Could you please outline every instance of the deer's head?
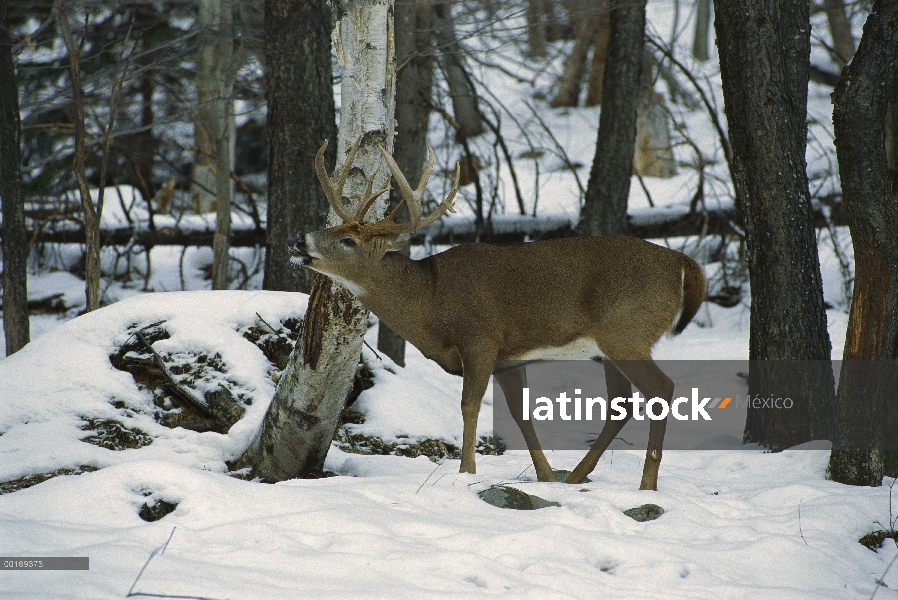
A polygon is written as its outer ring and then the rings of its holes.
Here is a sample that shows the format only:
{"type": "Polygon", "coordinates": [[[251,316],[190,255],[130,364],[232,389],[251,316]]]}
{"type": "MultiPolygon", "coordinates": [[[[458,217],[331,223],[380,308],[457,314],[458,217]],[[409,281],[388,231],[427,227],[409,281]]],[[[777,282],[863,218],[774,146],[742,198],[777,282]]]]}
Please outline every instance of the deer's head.
{"type": "Polygon", "coordinates": [[[323,157],[328,141],[317,152],[315,162],[317,174],[330,204],[335,212],[344,221],[341,225],[297,236],[290,240],[288,247],[293,262],[345,282],[356,282],[369,275],[372,267],[389,251],[401,249],[407,242],[412,233],[433,223],[446,211],[454,212],[453,205],[459,181],[459,169],[457,165],[455,182],[449,194],[439,207],[425,218],[421,218],[422,201],[427,182],[433,170],[434,156],[432,148],[428,145],[429,157],[417,189],[412,189],[393,159],[380,145],[379,148],[402,193],[402,200],[384,219],[369,223],[363,221],[374,201],[389,189],[389,180],[378,190],[372,191],[376,171],[369,180],[366,192],[352,198],[359,198],[358,209],[353,214],[345,209],[342,190],[361,142],[361,137],[349,152],[342,168],[329,177],[324,166],[323,157]],[[410,222],[396,224],[396,217],[403,203],[409,207],[410,222]]]}

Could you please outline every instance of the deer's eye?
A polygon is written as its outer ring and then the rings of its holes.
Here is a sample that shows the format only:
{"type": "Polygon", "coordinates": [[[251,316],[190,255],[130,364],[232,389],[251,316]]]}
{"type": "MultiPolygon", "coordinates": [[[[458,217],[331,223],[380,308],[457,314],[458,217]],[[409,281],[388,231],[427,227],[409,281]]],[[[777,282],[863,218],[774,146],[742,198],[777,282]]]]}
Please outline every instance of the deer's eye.
{"type": "Polygon", "coordinates": [[[351,238],[342,238],[341,243],[350,248],[353,248],[357,246],[357,243],[351,238]]]}

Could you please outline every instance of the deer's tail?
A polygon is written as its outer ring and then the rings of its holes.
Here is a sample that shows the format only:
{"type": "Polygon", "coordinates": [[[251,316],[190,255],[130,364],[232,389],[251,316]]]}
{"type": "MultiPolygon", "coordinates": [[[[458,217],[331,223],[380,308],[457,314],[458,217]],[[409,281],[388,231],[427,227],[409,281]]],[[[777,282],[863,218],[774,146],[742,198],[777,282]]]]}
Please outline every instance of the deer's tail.
{"type": "Polygon", "coordinates": [[[673,330],[674,335],[680,334],[688,325],[696,314],[705,298],[706,292],[706,284],[702,269],[698,263],[690,257],[684,256],[682,264],[682,279],[683,283],[682,304],[679,318],[673,330]]]}

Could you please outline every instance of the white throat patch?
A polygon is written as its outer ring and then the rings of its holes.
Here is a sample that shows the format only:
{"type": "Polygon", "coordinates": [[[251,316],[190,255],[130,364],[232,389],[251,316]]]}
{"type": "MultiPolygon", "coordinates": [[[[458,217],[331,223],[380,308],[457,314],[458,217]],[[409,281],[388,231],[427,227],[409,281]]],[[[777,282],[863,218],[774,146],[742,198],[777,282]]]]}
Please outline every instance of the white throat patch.
{"type": "Polygon", "coordinates": [[[351,292],[354,296],[358,297],[364,293],[364,289],[354,283],[337,276],[325,273],[325,275],[351,292]]]}

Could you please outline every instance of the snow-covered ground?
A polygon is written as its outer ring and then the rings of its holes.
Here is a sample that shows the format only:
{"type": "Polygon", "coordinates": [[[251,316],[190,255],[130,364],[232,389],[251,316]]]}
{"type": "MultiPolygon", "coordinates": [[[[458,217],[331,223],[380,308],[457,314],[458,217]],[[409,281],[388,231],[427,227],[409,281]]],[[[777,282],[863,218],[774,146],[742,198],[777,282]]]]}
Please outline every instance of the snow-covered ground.
{"type": "MultiPolygon", "coordinates": [[[[267,485],[229,477],[225,461],[238,456],[259,424],[274,390],[270,364],[259,349],[238,332],[262,319],[274,327],[305,309],[306,296],[278,292],[195,291],[138,295],[55,327],[0,364],[0,482],[86,465],[100,470],[61,477],[0,497],[0,547],[5,556],[89,556],[90,571],[0,571],[0,598],[123,598],[128,592],[202,598],[455,598],[487,596],[525,598],[870,598],[879,580],[898,590],[898,571],[882,575],[897,549],[889,543],[877,554],[858,544],[859,537],[891,522],[889,488],[854,488],[825,480],[827,452],[671,451],[664,454],[658,492],[638,491],[643,452],[617,452],[603,458],[587,485],[537,484],[525,452],[478,457],[478,475],[458,474],[458,460],[356,455],[332,447],[325,467],[341,476],[267,485]],[[127,328],[162,321],[172,337],[154,344],[160,352],[221,353],[226,379],[251,400],[246,415],[226,434],[165,428],[152,418],[153,405],[129,374],[115,369],[108,358],[128,337],[127,328]],[[86,420],[113,420],[152,436],[151,445],[115,451],[81,441],[92,434],[86,420]],[[504,482],[562,505],[535,511],[501,510],[482,501],[476,492],[504,482]],[[140,506],[160,500],[178,504],[174,512],[151,524],[138,518],[140,506]],[[636,523],[621,511],[649,502],[662,506],[667,512],[655,521],[636,523]]],[[[355,403],[367,421],[356,430],[389,441],[429,437],[459,443],[461,379],[448,375],[409,346],[408,366],[404,370],[366,350],[377,383],[355,403]]],[[[725,309],[712,305],[696,321],[713,320],[714,327],[693,326],[659,346],[657,356],[667,358],[746,358],[747,317],[743,308],[725,309]]],[[[553,467],[571,469],[580,458],[576,452],[549,453],[553,467]]],[[[477,433],[490,434],[492,414],[488,392],[477,433]]],[[[877,597],[897,597],[894,591],[880,586],[877,597]]]]}

